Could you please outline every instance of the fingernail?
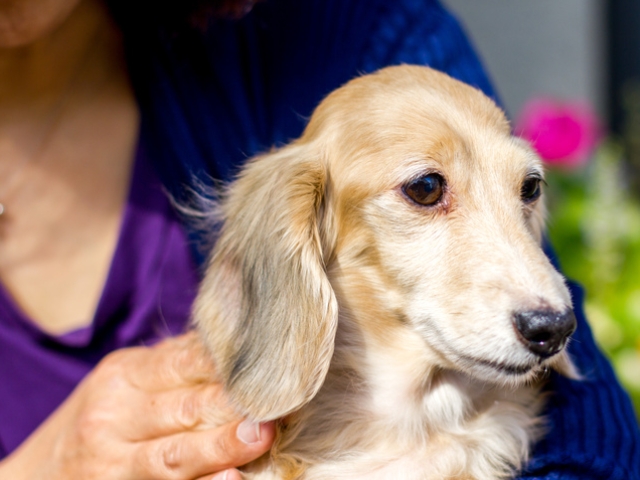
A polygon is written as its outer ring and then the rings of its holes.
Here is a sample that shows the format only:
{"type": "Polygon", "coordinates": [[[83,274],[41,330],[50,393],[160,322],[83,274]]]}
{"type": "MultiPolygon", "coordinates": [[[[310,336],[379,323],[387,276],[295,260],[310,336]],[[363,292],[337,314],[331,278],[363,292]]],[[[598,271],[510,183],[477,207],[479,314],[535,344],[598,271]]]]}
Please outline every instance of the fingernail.
{"type": "Polygon", "coordinates": [[[228,478],[229,470],[225,470],[225,471],[219,473],[215,475],[210,479],[212,480],[227,480],[228,478]]]}
{"type": "Polygon", "coordinates": [[[240,423],[237,429],[237,436],[240,440],[246,444],[252,444],[257,442],[261,440],[261,427],[260,423],[255,423],[247,419],[240,423]]]}

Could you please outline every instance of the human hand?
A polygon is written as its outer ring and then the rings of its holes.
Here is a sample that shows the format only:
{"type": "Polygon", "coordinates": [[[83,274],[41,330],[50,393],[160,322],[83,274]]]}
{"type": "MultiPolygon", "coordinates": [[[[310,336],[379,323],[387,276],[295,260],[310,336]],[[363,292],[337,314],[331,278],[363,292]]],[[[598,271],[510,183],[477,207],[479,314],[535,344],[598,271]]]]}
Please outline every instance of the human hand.
{"type": "Polygon", "coordinates": [[[240,475],[234,468],[255,459],[267,451],[274,438],[274,423],[254,424],[237,416],[227,402],[220,383],[212,383],[215,373],[213,365],[198,338],[192,333],[167,340],[151,348],[139,347],[120,350],[109,355],[86,377],[63,404],[10,456],[0,464],[0,478],[92,479],[145,480],[239,479],[240,475]]]}

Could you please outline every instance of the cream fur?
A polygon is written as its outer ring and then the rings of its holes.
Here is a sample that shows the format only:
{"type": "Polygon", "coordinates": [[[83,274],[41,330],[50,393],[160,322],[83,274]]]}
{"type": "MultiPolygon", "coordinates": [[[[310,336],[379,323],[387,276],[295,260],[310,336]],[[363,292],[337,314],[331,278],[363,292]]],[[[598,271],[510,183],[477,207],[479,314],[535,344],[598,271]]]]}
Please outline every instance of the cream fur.
{"type": "Polygon", "coordinates": [[[543,404],[539,389],[549,367],[574,376],[575,371],[565,351],[543,362],[518,341],[512,318],[515,311],[545,308],[559,311],[572,307],[564,281],[540,249],[544,212],[542,200],[526,205],[519,196],[523,180],[532,171],[542,175],[541,162],[524,143],[511,137],[509,125],[501,111],[480,92],[427,67],[398,66],[356,79],[330,95],[317,109],[302,137],[286,147],[251,160],[224,197],[221,206],[223,225],[195,306],[194,319],[217,364],[229,395],[240,411],[259,421],[283,417],[272,453],[246,467],[246,478],[257,479],[507,479],[526,461],[530,445],[542,432],[538,414],[543,404]],[[418,206],[406,197],[401,187],[417,176],[436,171],[446,179],[445,195],[435,207],[418,206]]]}

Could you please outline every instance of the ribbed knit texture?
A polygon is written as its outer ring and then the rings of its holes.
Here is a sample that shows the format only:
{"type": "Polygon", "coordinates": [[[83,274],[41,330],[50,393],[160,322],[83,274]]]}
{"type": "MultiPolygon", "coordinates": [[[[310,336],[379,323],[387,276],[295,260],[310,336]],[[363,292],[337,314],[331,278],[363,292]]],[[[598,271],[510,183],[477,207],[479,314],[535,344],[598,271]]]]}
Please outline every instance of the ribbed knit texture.
{"type": "MultiPolygon", "coordinates": [[[[168,189],[178,198],[193,174],[230,180],[247,157],[299,136],[312,110],[326,94],[355,76],[390,64],[413,63],[429,65],[475,86],[495,97],[489,81],[456,20],[434,0],[269,0],[255,7],[254,12],[239,22],[216,21],[205,39],[188,41],[164,40],[162,49],[149,50],[130,42],[130,63],[145,122],[156,141],[151,156],[155,158],[168,189]],[[184,60],[184,52],[199,53],[210,62],[205,66],[184,60]]],[[[535,479],[640,479],[640,434],[629,399],[619,386],[608,363],[596,347],[582,311],[582,294],[579,288],[571,284],[579,326],[569,350],[586,379],[577,383],[555,375],[549,384],[549,401],[546,413],[550,429],[545,439],[536,446],[532,461],[520,478],[535,479]]]]}

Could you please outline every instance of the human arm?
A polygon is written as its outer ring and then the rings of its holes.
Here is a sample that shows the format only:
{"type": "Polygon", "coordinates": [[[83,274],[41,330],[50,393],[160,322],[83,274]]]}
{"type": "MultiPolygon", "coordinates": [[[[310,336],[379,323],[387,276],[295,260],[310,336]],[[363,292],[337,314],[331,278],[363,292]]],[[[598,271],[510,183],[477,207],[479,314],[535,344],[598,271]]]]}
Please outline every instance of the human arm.
{"type": "MultiPolygon", "coordinates": [[[[138,347],[119,350],[105,358],[80,384],[63,404],[12,454],[0,463],[0,477],[16,479],[37,478],[66,479],[70,478],[131,479],[210,479],[217,473],[246,463],[260,456],[269,448],[274,436],[273,424],[255,425],[238,417],[227,404],[220,385],[211,381],[215,372],[206,353],[193,333],[165,341],[154,347],[138,347]]],[[[227,480],[233,479],[237,472],[231,469],[227,480]]]]}

